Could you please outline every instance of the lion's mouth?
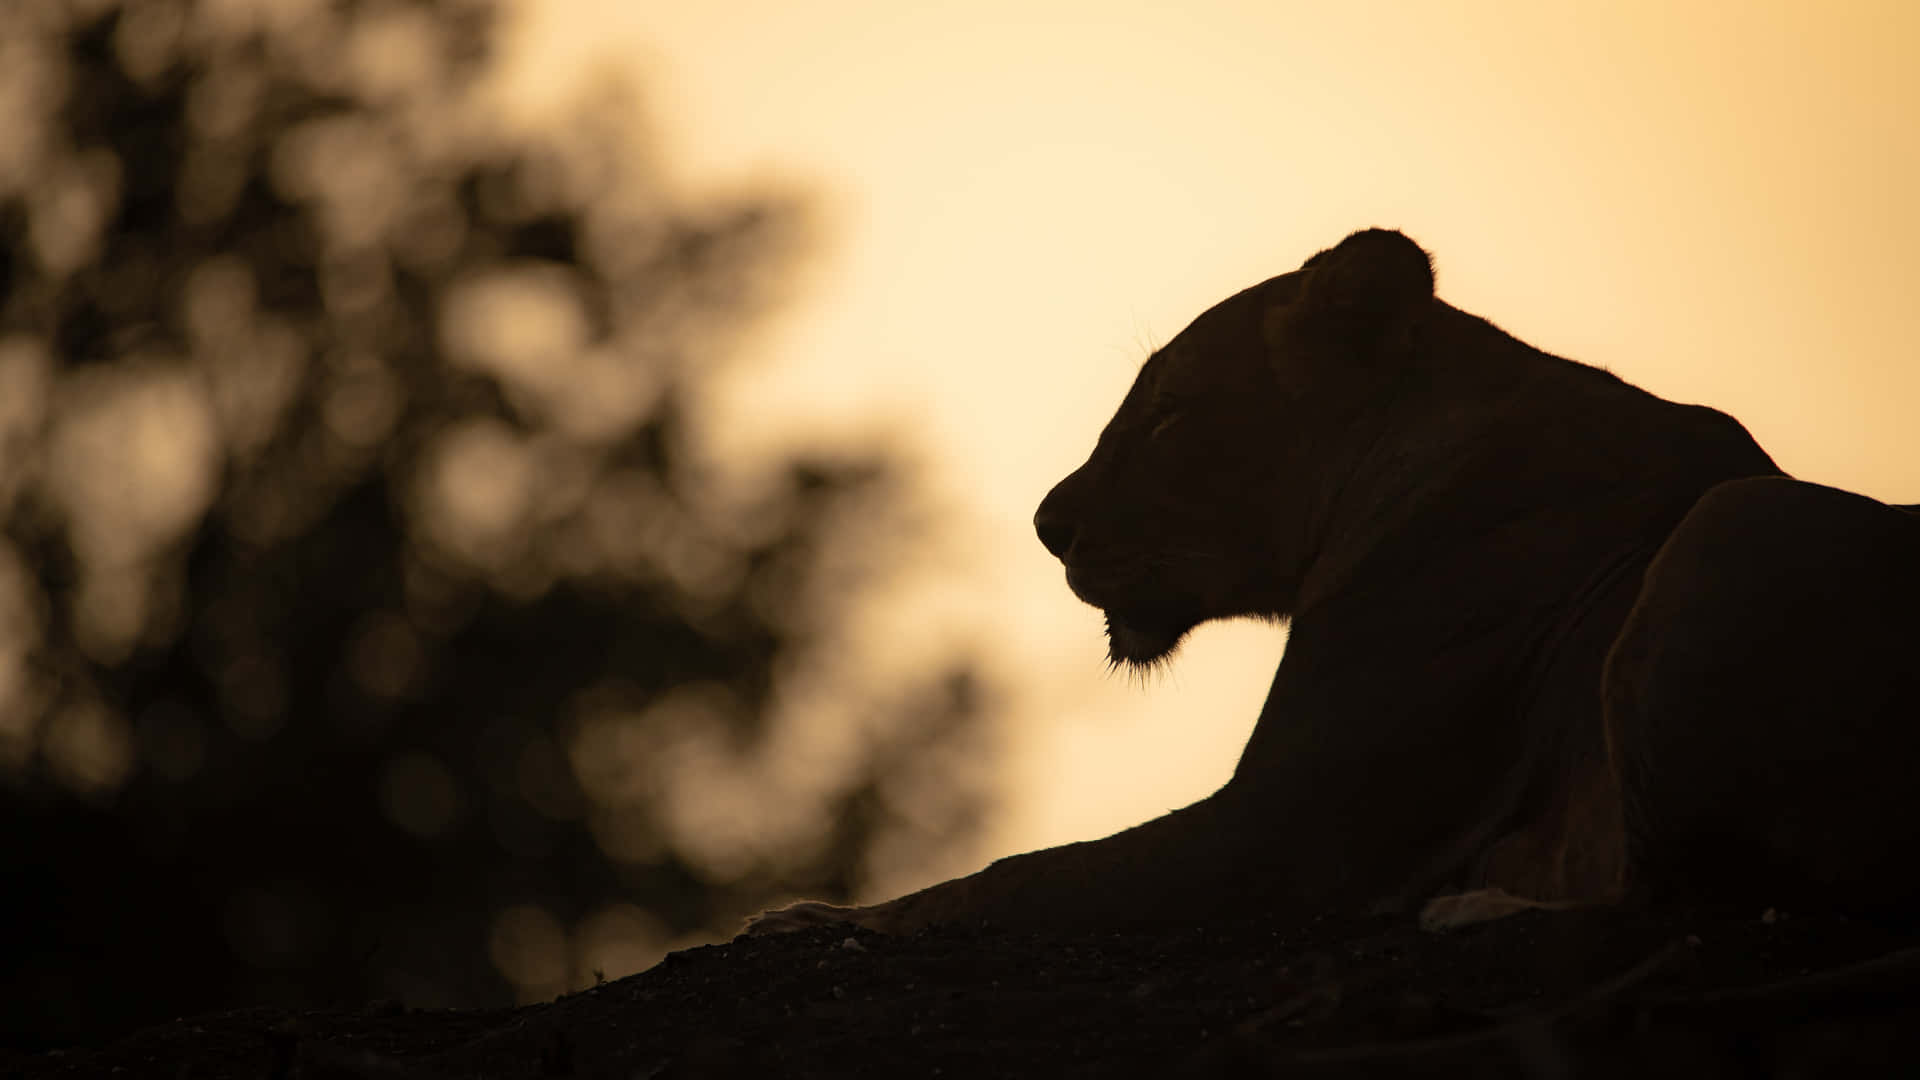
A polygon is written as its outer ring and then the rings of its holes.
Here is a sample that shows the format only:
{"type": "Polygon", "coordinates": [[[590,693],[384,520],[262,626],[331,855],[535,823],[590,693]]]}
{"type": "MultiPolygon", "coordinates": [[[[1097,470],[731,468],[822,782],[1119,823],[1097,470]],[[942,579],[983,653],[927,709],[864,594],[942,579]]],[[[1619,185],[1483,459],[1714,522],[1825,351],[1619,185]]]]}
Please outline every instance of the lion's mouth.
{"type": "Polygon", "coordinates": [[[1111,573],[1103,573],[1100,569],[1067,563],[1068,585],[1080,599],[1105,612],[1110,661],[1117,666],[1146,667],[1154,665],[1172,653],[1197,620],[1178,618],[1128,602],[1124,598],[1131,590],[1122,586],[1111,573]]]}
{"type": "Polygon", "coordinates": [[[1107,610],[1106,625],[1110,659],[1113,664],[1135,667],[1149,667],[1166,658],[1175,650],[1192,624],[1144,620],[1107,610]]]}

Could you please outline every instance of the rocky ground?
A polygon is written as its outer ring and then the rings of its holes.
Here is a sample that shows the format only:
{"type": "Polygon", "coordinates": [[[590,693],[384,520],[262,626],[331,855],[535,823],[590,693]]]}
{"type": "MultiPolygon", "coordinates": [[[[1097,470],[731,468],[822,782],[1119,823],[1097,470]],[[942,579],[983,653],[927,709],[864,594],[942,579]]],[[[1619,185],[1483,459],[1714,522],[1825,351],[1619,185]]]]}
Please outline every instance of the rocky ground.
{"type": "Polygon", "coordinates": [[[418,1011],[390,1005],[349,1013],[243,1011],[191,1018],[142,1031],[105,1048],[0,1060],[0,1073],[27,1077],[295,1078],[569,1077],[1224,1076],[1747,1076],[1920,1075],[1920,932],[1856,919],[1769,912],[1613,912],[1530,913],[1450,934],[1424,933],[1402,917],[1328,917],[1296,930],[1242,924],[1162,934],[1042,938],[958,926],[895,939],[843,927],[687,950],[640,974],[544,1004],[498,1011],[418,1011]]]}

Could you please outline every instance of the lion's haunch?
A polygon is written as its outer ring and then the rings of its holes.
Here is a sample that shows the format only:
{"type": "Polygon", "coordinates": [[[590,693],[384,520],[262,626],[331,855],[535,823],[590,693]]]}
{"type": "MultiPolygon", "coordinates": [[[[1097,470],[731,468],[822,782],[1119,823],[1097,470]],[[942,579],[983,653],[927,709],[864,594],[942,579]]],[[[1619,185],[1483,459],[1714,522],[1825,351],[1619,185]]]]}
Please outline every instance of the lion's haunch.
{"type": "Polygon", "coordinates": [[[1647,572],[1644,587],[1614,649],[1606,684],[1607,723],[1616,746],[1636,858],[1655,882],[1677,891],[1751,895],[1778,906],[1898,908],[1920,899],[1920,813],[1916,813],[1914,768],[1920,759],[1920,518],[1868,498],[1783,477],[1731,481],[1708,492],[1674,531],[1647,572]]]}

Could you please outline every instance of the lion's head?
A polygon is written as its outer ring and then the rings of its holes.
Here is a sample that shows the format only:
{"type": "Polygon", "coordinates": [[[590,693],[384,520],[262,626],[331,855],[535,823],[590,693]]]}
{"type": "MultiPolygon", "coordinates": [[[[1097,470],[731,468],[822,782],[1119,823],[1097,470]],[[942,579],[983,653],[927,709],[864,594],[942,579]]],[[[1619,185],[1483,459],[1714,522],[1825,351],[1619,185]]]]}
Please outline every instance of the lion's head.
{"type": "Polygon", "coordinates": [[[1187,631],[1205,620],[1238,616],[1283,617],[1294,613],[1309,566],[1327,537],[1333,500],[1377,424],[1386,372],[1411,351],[1435,302],[1429,256],[1401,233],[1377,229],[1358,232],[1289,273],[1254,286],[1213,307],[1150,357],[1086,463],[1055,486],[1039,507],[1034,522],[1042,543],[1064,563],[1072,591],[1107,614],[1110,655],[1115,663],[1147,665],[1169,655],[1187,631]]]}

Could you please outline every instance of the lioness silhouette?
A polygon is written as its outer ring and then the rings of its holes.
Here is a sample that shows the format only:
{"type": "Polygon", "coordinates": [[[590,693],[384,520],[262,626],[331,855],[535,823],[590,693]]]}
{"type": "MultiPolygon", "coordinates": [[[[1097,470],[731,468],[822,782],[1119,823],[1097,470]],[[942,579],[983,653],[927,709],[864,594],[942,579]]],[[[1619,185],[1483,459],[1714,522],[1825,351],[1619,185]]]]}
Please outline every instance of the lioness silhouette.
{"type": "Polygon", "coordinates": [[[891,933],[952,920],[1075,931],[1258,916],[1287,921],[1338,908],[1425,909],[1430,926],[1472,921],[1521,907],[1691,895],[1772,905],[1904,906],[1920,895],[1913,859],[1920,823],[1909,789],[1920,676],[1920,524],[1898,508],[1786,478],[1737,421],[1710,408],[1666,402],[1596,368],[1551,356],[1436,298],[1429,255],[1400,232],[1370,228],[1215,306],[1150,357],[1087,461],[1045,496],[1034,525],[1078,598],[1105,611],[1111,659],[1126,666],[1162,663],[1196,624],[1239,615],[1289,620],[1291,635],[1256,727],[1229,782],[1206,799],[1110,837],[1001,859],[980,872],[870,907],[801,902],[751,919],[751,934],[844,920],[891,933]]]}

